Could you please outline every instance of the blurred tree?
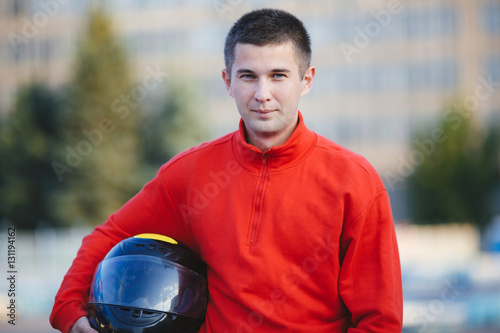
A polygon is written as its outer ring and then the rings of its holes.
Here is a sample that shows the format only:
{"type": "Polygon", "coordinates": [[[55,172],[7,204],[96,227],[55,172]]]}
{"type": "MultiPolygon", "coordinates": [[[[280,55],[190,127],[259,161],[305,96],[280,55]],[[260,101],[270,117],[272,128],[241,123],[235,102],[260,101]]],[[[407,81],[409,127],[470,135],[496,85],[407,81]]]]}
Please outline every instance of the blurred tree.
{"type": "Polygon", "coordinates": [[[419,133],[413,142],[412,152],[420,152],[424,157],[408,180],[411,211],[415,222],[421,224],[468,222],[477,225],[482,232],[486,228],[492,216],[492,195],[499,182],[499,161],[500,145],[498,128],[492,127],[482,133],[474,125],[472,112],[459,107],[455,107],[448,110],[443,116],[440,126],[434,129],[433,134],[419,133]]]}
{"type": "Polygon", "coordinates": [[[179,152],[198,144],[207,138],[207,136],[195,109],[198,93],[187,84],[177,80],[171,84],[167,84],[163,100],[155,107],[155,111],[150,113],[144,121],[141,130],[141,137],[143,158],[145,165],[145,179],[148,179],[156,173],[159,167],[179,152]]]}
{"type": "Polygon", "coordinates": [[[56,224],[60,223],[55,213],[53,202],[55,194],[59,188],[59,184],[53,173],[51,163],[59,157],[57,147],[61,139],[60,99],[51,91],[36,83],[30,86],[20,90],[15,106],[4,123],[0,127],[0,185],[0,217],[5,218],[19,228],[33,228],[40,224],[56,224]]]}
{"type": "Polygon", "coordinates": [[[53,171],[63,186],[58,201],[59,215],[68,223],[98,224],[104,222],[108,215],[120,207],[141,187],[139,139],[138,137],[139,115],[138,105],[148,92],[144,86],[132,85],[125,53],[118,41],[113,34],[112,24],[103,11],[92,9],[90,14],[87,28],[81,41],[76,61],[76,73],[72,83],[68,86],[68,99],[65,115],[64,133],[65,137],[64,158],[52,163],[53,171]]]}

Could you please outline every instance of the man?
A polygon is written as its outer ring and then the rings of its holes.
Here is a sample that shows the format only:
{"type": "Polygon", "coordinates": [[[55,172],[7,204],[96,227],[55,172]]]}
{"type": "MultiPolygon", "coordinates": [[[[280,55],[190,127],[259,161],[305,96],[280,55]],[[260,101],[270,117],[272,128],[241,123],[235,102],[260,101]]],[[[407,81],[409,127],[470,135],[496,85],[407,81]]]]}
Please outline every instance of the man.
{"type": "Polygon", "coordinates": [[[210,296],[205,323],[199,332],[231,333],[238,332],[400,332],[402,328],[402,299],[399,257],[388,196],[377,174],[365,159],[308,130],[298,107],[300,99],[311,90],[316,70],[310,64],[311,54],[309,37],[300,20],[283,11],[266,9],[245,14],[230,30],[225,45],[225,65],[222,75],[228,93],[234,98],[241,118],[239,130],[179,154],[161,168],[156,177],[125,205],[83,240],[82,246],[57,295],[51,317],[52,325],[64,332],[93,332],[85,316],[88,289],[95,267],[114,244],[127,237],[144,232],[165,234],[187,244],[206,261],[210,296]]]}

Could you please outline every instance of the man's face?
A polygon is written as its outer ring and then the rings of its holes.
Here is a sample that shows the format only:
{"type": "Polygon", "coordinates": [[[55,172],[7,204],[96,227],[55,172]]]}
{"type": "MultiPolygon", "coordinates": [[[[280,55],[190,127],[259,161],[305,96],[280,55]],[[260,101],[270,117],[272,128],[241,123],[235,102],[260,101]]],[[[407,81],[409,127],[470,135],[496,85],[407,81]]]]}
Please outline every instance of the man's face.
{"type": "Polygon", "coordinates": [[[230,77],[227,69],[223,69],[223,77],[228,93],[235,99],[237,108],[245,124],[247,138],[248,142],[255,145],[261,149],[270,147],[260,147],[258,143],[264,139],[273,143],[272,146],[283,144],[293,132],[297,124],[298,118],[298,107],[300,99],[310,91],[315,73],[314,67],[309,67],[303,77],[300,76],[294,46],[290,43],[279,45],[269,45],[259,46],[248,44],[236,44],[235,55],[230,77]]]}

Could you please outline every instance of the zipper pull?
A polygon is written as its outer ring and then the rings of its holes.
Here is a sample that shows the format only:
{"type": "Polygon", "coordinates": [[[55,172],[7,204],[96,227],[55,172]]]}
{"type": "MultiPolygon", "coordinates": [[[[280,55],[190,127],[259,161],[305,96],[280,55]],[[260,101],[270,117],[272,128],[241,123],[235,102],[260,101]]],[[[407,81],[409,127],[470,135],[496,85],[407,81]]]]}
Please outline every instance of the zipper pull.
{"type": "Polygon", "coordinates": [[[268,152],[266,151],[267,152],[263,152],[262,155],[262,160],[264,164],[267,160],[268,152]]]}
{"type": "Polygon", "coordinates": [[[268,158],[267,154],[263,154],[262,157],[262,162],[263,166],[266,166],[268,158]]]}

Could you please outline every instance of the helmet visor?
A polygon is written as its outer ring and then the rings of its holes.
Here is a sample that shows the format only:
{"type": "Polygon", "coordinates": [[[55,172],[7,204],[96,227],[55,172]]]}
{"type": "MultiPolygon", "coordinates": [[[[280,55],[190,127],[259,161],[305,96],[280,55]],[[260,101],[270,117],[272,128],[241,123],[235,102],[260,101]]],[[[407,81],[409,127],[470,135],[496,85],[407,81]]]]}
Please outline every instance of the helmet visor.
{"type": "Polygon", "coordinates": [[[207,287],[205,277],[173,262],[161,258],[142,255],[116,257],[102,261],[97,268],[92,283],[89,299],[89,303],[94,303],[114,305],[173,313],[201,319],[204,315],[207,303],[207,287]]]}

